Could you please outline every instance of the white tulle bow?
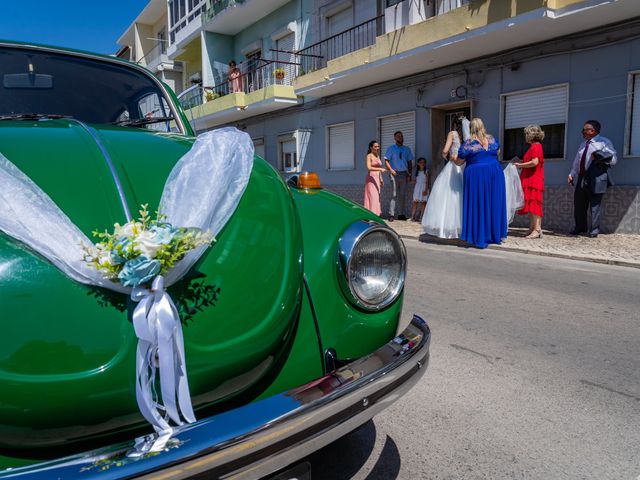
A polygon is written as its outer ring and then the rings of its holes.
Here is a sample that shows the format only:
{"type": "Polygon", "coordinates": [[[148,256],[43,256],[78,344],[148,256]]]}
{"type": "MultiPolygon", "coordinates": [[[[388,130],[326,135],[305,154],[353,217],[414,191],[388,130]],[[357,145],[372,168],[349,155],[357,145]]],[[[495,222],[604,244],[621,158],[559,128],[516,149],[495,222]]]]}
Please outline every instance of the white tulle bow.
{"type": "MultiPolygon", "coordinates": [[[[22,242],[46,258],[69,277],[81,283],[93,285],[128,294],[138,303],[133,314],[134,327],[139,340],[136,364],[136,395],[141,413],[153,426],[157,433],[156,439],[142,448],[153,451],[162,447],[171,435],[171,421],[178,425],[195,420],[189,393],[182,328],[176,307],[164,288],[181,279],[207,249],[202,247],[188,253],[165,277],[156,276],[151,289],[132,289],[107,280],[97,271],[85,263],[83,247],[92,243],[38,186],[5,157],[0,155],[0,231],[22,242]],[[159,372],[162,402],[152,394],[157,371],[159,372]]],[[[215,236],[222,229],[237,207],[248,183],[253,164],[254,148],[249,135],[234,128],[225,128],[205,133],[197,138],[191,149],[178,161],[166,181],[158,210],[166,215],[166,221],[177,227],[196,227],[215,236]]]]}

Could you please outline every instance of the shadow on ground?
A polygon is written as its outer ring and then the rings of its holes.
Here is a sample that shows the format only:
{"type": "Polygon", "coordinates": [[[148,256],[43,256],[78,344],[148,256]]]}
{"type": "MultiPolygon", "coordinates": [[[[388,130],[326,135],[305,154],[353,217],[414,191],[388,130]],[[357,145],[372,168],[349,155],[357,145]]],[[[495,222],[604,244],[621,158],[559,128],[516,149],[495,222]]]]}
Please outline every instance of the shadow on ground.
{"type": "MultiPolygon", "coordinates": [[[[351,479],[358,474],[373,452],[376,441],[376,429],[373,421],[369,421],[357,430],[339,439],[303,460],[311,463],[311,473],[313,480],[346,480],[351,479]]],[[[392,480],[398,478],[401,462],[400,455],[396,444],[391,437],[387,436],[384,441],[384,445],[369,474],[357,476],[369,480],[392,480]]]]}

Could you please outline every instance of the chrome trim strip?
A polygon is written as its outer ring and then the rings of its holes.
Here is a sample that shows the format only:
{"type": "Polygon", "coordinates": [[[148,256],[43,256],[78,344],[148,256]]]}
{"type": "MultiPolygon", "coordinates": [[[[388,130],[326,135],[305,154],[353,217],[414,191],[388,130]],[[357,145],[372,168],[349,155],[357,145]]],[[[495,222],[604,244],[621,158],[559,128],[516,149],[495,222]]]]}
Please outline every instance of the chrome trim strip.
{"type": "Polygon", "coordinates": [[[305,385],[286,392],[179,428],[165,451],[152,455],[133,455],[132,442],[72,456],[66,458],[0,472],[0,478],[28,478],[37,480],[62,479],[90,479],[161,478],[165,480],[182,479],[205,473],[211,478],[253,479],[264,477],[303,458],[363,424],[396,400],[419,380],[425,372],[429,358],[430,331],[426,323],[418,316],[414,317],[403,333],[373,353],[305,385]]]}
{"type": "Polygon", "coordinates": [[[155,83],[157,87],[161,89],[165,97],[165,100],[171,109],[174,119],[173,119],[179,127],[182,135],[187,135],[187,131],[182,117],[179,113],[165,85],[147,69],[139,65],[117,57],[105,57],[87,52],[83,52],[71,51],[54,47],[29,44],[8,43],[0,41],[0,47],[7,47],[19,49],[28,49],[42,51],[51,52],[84,58],[116,64],[124,68],[131,68],[137,70],[155,83]]]}
{"type": "Polygon", "coordinates": [[[403,242],[395,231],[385,225],[370,221],[359,220],[350,225],[343,233],[338,241],[338,250],[339,282],[344,293],[353,304],[363,309],[370,311],[378,311],[385,308],[396,300],[402,291],[404,286],[406,275],[406,249],[403,242]],[[402,272],[400,281],[394,291],[384,302],[377,304],[373,304],[367,303],[358,297],[353,289],[351,279],[349,275],[351,262],[353,256],[353,252],[361,240],[367,235],[376,231],[384,231],[390,235],[400,246],[400,259],[402,272]]]}
{"type": "Polygon", "coordinates": [[[127,202],[123,187],[116,170],[111,157],[109,153],[96,130],[79,120],[71,118],[68,121],[76,123],[89,133],[98,147],[108,166],[117,189],[124,212],[128,222],[132,221],[132,217],[127,202]]]}

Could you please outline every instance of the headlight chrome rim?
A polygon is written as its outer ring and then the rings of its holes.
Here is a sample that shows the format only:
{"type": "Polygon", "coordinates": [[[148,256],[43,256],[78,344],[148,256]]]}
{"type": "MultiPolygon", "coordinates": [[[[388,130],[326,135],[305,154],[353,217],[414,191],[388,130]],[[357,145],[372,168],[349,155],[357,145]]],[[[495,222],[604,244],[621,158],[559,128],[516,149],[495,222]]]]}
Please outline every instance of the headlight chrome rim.
{"type": "Polygon", "coordinates": [[[338,244],[339,283],[348,299],[359,308],[369,311],[378,311],[384,309],[397,300],[403,290],[406,277],[406,247],[396,232],[387,226],[371,221],[360,220],[350,225],[343,233],[339,239],[338,244]],[[379,231],[389,235],[399,248],[400,258],[400,273],[398,282],[386,299],[379,303],[370,303],[361,298],[354,289],[351,274],[351,268],[354,252],[361,241],[370,234],[379,231]]]}

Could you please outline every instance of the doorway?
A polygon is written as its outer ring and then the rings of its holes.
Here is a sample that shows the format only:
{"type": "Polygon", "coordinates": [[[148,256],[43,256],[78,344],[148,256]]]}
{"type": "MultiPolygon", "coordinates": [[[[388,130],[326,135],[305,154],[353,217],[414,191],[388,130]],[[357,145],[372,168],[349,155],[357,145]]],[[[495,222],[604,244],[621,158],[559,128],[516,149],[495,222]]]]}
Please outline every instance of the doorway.
{"type": "Polygon", "coordinates": [[[431,181],[432,183],[445,165],[445,160],[442,155],[442,151],[446,143],[447,136],[453,125],[453,120],[463,115],[470,120],[472,117],[472,105],[470,101],[459,102],[434,106],[431,109],[431,143],[432,147],[431,158],[431,181]]]}

